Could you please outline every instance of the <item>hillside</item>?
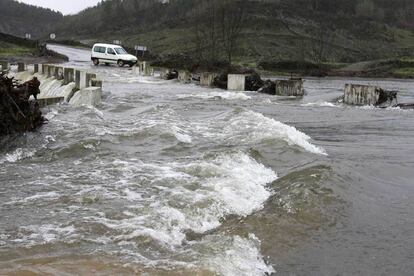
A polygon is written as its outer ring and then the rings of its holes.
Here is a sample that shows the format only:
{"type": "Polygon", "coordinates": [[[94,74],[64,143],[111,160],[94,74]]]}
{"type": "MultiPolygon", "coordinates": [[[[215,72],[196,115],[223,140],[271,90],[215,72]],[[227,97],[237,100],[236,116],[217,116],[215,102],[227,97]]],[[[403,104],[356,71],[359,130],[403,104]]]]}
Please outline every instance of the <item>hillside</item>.
{"type": "Polygon", "coordinates": [[[32,39],[39,39],[47,36],[51,30],[63,17],[62,13],[58,13],[51,10],[38,7],[17,2],[13,0],[0,0],[0,32],[20,37],[24,37],[26,33],[31,34],[32,39]]]}
{"type": "Polygon", "coordinates": [[[162,54],[173,53],[186,53],[196,57],[226,59],[222,25],[224,16],[229,24],[238,20],[237,13],[243,13],[241,30],[234,48],[234,60],[246,64],[253,64],[266,60],[304,60],[320,63],[345,63],[377,59],[397,58],[405,56],[414,56],[414,1],[406,0],[385,1],[381,0],[261,0],[250,1],[234,0],[196,0],[192,1],[180,0],[170,0],[167,5],[155,0],[107,0],[76,15],[65,17],[55,30],[59,35],[69,39],[82,39],[90,42],[120,40],[127,46],[138,44],[145,44],[154,52],[162,54]],[[234,13],[223,15],[223,4],[228,10],[234,10],[234,13]]]}
{"type": "MultiPolygon", "coordinates": [[[[10,33],[20,36],[27,32],[32,33],[32,38],[46,38],[50,32],[55,32],[60,40],[81,41],[88,44],[121,40],[124,46],[131,48],[136,44],[148,46],[153,56],[184,55],[195,63],[228,61],[273,72],[293,71],[297,70],[305,72],[337,69],[355,62],[369,61],[374,66],[369,70],[370,76],[376,72],[385,72],[387,76],[413,75],[412,61],[414,56],[414,1],[408,0],[261,0],[104,0],[94,7],[89,8],[76,15],[64,16],[53,11],[19,3],[12,0],[0,0],[0,32],[10,33]]],[[[349,68],[340,72],[360,75],[349,68]]]]}

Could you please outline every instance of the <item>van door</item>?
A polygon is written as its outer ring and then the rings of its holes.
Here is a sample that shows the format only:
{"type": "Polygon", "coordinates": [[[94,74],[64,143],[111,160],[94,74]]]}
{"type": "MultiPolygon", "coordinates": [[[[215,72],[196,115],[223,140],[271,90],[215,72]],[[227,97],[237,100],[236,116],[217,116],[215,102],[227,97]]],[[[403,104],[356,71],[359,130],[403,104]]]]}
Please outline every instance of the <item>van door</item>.
{"type": "Polygon", "coordinates": [[[99,58],[104,60],[105,58],[106,60],[106,53],[105,55],[106,51],[106,47],[100,46],[99,49],[99,58]]]}
{"type": "Polygon", "coordinates": [[[106,55],[107,53],[107,58],[109,61],[109,62],[113,63],[117,63],[118,58],[116,53],[113,48],[108,47],[107,50],[106,55]]]}
{"type": "Polygon", "coordinates": [[[105,59],[105,56],[106,48],[101,46],[95,46],[93,50],[94,52],[94,57],[99,59],[100,60],[105,59]]]}

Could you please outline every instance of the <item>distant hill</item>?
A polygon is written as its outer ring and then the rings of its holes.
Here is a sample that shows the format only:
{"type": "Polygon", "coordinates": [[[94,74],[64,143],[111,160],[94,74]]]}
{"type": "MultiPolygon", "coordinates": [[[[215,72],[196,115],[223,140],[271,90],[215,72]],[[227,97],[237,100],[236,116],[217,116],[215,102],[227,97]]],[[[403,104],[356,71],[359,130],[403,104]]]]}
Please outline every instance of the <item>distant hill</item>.
{"type": "MultiPolygon", "coordinates": [[[[168,1],[150,0],[107,0],[76,15],[65,17],[55,30],[59,35],[69,39],[86,39],[90,42],[120,40],[126,45],[144,44],[157,53],[188,53],[205,57],[213,56],[226,58],[223,50],[225,42],[222,35],[223,15],[220,6],[224,4],[232,10],[239,12],[242,6],[244,15],[243,24],[235,50],[235,59],[247,64],[270,59],[281,60],[309,60],[315,62],[350,62],[375,59],[391,58],[414,55],[414,0],[395,0],[391,1],[379,0],[239,0],[172,0],[168,1]]],[[[226,24],[231,24],[238,18],[227,18],[226,24]]]]}
{"type": "Polygon", "coordinates": [[[14,35],[20,37],[24,37],[26,33],[31,34],[32,39],[45,38],[58,22],[63,19],[63,14],[47,9],[25,4],[12,0],[0,0],[0,32],[14,35]]]}
{"type": "Polygon", "coordinates": [[[30,31],[34,37],[45,37],[50,32],[55,32],[59,40],[77,40],[91,44],[97,41],[108,42],[115,40],[121,40],[125,46],[145,45],[155,54],[186,54],[200,60],[222,60],[231,59],[238,63],[250,66],[283,60],[337,64],[380,59],[391,59],[414,56],[414,0],[220,0],[104,0],[94,7],[89,8],[76,15],[64,16],[52,11],[18,3],[11,0],[0,0],[0,32],[10,33],[21,36],[30,31]]]}

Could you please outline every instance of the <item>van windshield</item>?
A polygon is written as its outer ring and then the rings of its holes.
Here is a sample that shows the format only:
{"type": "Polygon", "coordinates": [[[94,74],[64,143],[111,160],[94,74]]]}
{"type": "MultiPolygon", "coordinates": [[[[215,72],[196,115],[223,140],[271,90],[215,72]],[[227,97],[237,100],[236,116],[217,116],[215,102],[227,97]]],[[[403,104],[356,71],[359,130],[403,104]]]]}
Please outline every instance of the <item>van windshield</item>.
{"type": "Polygon", "coordinates": [[[124,54],[127,54],[127,52],[122,48],[115,48],[115,50],[117,54],[122,54],[120,55],[124,54]]]}

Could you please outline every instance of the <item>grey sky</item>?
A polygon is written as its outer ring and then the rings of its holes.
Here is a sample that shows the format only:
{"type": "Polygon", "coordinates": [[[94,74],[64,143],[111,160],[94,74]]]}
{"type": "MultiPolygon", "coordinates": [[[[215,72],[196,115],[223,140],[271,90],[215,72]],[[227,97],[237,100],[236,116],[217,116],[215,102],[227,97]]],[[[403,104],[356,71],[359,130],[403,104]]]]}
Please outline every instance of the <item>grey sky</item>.
{"type": "Polygon", "coordinates": [[[53,10],[59,11],[66,15],[67,14],[73,14],[78,12],[88,7],[96,5],[101,0],[46,0],[19,0],[19,2],[22,2],[33,5],[49,8],[53,10]]]}

